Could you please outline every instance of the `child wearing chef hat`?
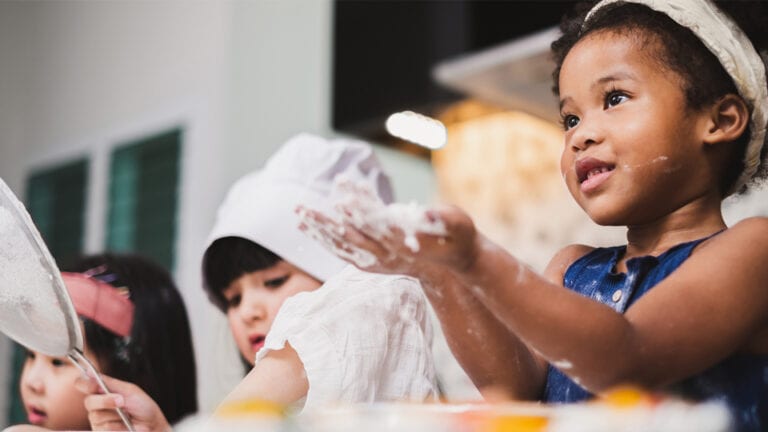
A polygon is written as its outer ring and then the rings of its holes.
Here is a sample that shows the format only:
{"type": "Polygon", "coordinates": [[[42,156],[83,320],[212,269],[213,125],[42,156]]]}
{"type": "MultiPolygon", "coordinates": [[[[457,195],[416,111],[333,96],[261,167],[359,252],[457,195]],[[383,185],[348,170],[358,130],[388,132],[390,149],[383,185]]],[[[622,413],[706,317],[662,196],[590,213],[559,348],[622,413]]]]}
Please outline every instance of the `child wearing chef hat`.
{"type": "MultiPolygon", "coordinates": [[[[367,273],[345,263],[301,231],[295,210],[300,204],[333,212],[334,180],[339,177],[368,187],[384,202],[392,202],[391,186],[370,146],[360,141],[341,139],[329,140],[306,134],[301,134],[286,142],[266,163],[263,169],[244,176],[232,186],[218,212],[203,259],[204,287],[211,301],[226,314],[230,329],[244,361],[253,367],[225,402],[257,399],[296,406],[305,410],[330,404],[384,401],[422,401],[436,397],[437,389],[431,348],[432,334],[427,305],[418,281],[410,277],[367,273]]],[[[160,413],[136,410],[123,402],[131,397],[126,395],[121,406],[131,420],[159,429],[163,418],[160,413]]],[[[109,416],[116,399],[95,394],[90,396],[89,406],[109,416]]]]}

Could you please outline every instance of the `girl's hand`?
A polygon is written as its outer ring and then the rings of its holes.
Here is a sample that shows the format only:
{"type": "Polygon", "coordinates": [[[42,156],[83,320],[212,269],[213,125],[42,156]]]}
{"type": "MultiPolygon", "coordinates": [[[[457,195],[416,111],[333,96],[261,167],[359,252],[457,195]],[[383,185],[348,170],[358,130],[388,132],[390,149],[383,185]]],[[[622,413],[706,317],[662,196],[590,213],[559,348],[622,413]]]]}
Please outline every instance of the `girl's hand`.
{"type": "Polygon", "coordinates": [[[121,408],[133,425],[136,431],[171,431],[171,428],[159,407],[142,389],[133,384],[105,376],[101,376],[112,394],[104,394],[94,379],[82,377],[77,380],[75,384],[78,390],[88,395],[84,400],[92,430],[128,430],[117,413],[116,408],[121,408]]]}
{"type": "Polygon", "coordinates": [[[418,277],[428,271],[434,271],[445,267],[460,272],[471,268],[477,256],[479,240],[474,224],[467,214],[457,207],[449,206],[431,209],[425,209],[415,205],[392,204],[387,206],[365,207],[348,202],[338,206],[343,218],[335,220],[319,212],[302,207],[297,210],[302,221],[300,228],[342,258],[364,270],[382,273],[405,274],[418,277]]]}

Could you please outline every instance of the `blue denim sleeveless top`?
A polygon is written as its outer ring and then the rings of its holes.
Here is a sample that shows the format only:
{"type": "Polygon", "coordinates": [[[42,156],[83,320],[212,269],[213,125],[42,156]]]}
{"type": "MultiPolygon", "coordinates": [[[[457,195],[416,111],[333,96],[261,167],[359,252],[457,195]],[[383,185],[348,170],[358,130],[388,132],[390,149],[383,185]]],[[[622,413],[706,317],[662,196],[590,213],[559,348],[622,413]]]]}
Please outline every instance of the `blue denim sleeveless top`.
{"type": "MultiPolygon", "coordinates": [[[[692,250],[706,238],[675,246],[657,257],[649,256],[633,258],[627,261],[627,273],[614,273],[615,266],[626,250],[626,246],[596,249],[577,260],[567,270],[564,277],[565,287],[607,305],[620,313],[624,313],[626,309],[671,273],[690,256],[692,250]]],[[[693,401],[714,400],[721,401],[729,406],[737,431],[762,431],[768,428],[768,356],[748,355],[734,355],[705,371],[670,387],[669,392],[693,401]]],[[[550,365],[542,399],[550,403],[568,403],[589,399],[592,395],[578,385],[559,370],[550,365]]]]}

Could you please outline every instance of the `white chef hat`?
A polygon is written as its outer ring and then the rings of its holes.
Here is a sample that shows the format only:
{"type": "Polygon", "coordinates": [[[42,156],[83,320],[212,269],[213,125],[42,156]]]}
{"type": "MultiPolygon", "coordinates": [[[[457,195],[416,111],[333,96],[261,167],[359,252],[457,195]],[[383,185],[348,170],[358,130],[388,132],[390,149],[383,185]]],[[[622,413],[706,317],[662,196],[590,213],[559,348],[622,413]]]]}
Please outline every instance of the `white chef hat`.
{"type": "Polygon", "coordinates": [[[390,183],[370,145],[361,141],[345,139],[328,140],[308,134],[300,134],[290,139],[268,159],[263,169],[246,175],[233,184],[218,211],[217,217],[207,242],[207,248],[216,240],[226,237],[240,237],[251,241],[269,250],[317,279],[324,281],[342,269],[347,264],[298,229],[299,221],[294,209],[300,204],[332,215],[336,212],[331,198],[334,178],[342,173],[347,178],[368,185],[386,203],[392,202],[393,195],[390,183]]]}

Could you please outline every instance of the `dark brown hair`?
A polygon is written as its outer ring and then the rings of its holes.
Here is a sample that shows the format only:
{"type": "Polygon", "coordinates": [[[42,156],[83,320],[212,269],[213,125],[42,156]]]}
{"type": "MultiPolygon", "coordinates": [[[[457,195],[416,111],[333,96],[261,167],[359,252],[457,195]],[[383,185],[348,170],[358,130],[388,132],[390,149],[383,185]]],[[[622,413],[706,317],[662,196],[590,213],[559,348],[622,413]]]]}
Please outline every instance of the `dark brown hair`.
{"type": "Polygon", "coordinates": [[[208,247],[204,254],[202,267],[204,288],[210,301],[223,312],[227,312],[228,306],[223,291],[233,282],[242,276],[252,272],[263,270],[274,266],[281,258],[262,246],[249,240],[239,237],[225,237],[216,240],[208,247]]]}
{"type": "Polygon", "coordinates": [[[181,295],[168,272],[156,263],[137,255],[108,253],[83,257],[67,267],[66,271],[82,273],[87,272],[112,286],[127,289],[130,300],[134,303],[134,321],[129,339],[122,338],[89,319],[81,317],[84,325],[86,342],[89,348],[96,356],[105,373],[116,378],[136,384],[156,402],[169,422],[174,423],[197,411],[197,388],[195,359],[188,317],[181,295]]]}

